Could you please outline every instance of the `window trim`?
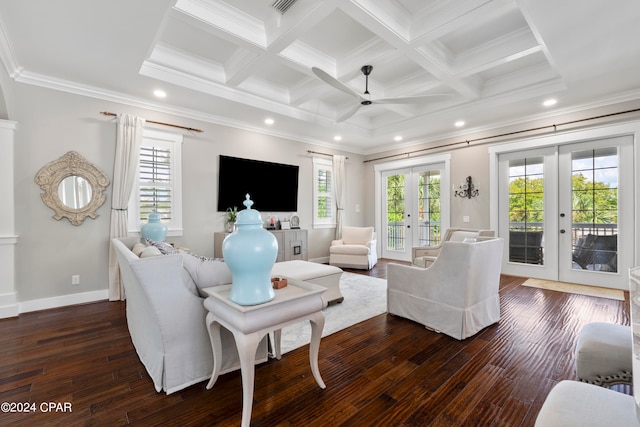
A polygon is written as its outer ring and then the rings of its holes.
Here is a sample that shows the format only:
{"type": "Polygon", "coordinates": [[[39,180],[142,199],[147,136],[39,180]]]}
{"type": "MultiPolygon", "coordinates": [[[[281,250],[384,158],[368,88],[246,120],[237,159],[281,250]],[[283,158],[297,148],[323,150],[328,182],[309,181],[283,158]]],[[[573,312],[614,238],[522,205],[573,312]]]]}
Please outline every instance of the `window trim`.
{"type": "MultiPolygon", "coordinates": [[[[183,236],[182,211],[182,149],[183,135],[151,129],[144,129],[141,147],[158,146],[171,149],[171,168],[172,196],[171,221],[167,223],[167,237],[183,236]]],[[[140,185],[139,156],[138,158],[136,173],[136,177],[128,206],[128,233],[131,235],[139,235],[142,224],[139,219],[140,213],[139,202],[140,204],[140,185]]]]}
{"type": "Polygon", "coordinates": [[[334,174],[333,167],[333,163],[331,160],[315,157],[313,157],[313,229],[328,228],[336,228],[336,218],[337,212],[335,200],[335,195],[333,189],[333,178],[334,174]],[[318,174],[321,169],[330,171],[332,178],[332,187],[329,193],[332,199],[331,208],[331,219],[318,218],[318,199],[321,194],[318,190],[318,174]]]}

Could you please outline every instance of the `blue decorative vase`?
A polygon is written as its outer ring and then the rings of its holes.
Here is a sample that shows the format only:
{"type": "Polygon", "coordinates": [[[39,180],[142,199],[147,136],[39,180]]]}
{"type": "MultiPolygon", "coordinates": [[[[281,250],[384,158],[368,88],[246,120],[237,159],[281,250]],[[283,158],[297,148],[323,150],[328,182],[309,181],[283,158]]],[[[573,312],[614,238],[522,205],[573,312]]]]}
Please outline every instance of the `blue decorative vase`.
{"type": "Polygon", "coordinates": [[[167,231],[167,226],[161,222],[160,215],[155,211],[148,215],[148,222],[142,225],[141,229],[141,233],[142,237],[156,241],[164,241],[166,237],[167,231]]]}
{"type": "Polygon", "coordinates": [[[229,299],[240,305],[256,305],[271,301],[275,296],[271,281],[271,271],[277,258],[278,244],[274,235],[263,228],[263,222],[258,211],[250,208],[253,204],[248,193],[243,203],[247,208],[238,213],[235,231],[227,236],[223,242],[222,249],[224,259],[232,273],[232,285],[229,299]]]}

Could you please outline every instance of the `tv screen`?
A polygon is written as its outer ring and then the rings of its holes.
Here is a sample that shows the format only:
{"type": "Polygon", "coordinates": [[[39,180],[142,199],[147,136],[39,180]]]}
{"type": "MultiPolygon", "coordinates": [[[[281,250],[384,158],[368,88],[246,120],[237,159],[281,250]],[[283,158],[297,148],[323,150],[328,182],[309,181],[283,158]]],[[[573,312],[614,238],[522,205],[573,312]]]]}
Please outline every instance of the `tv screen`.
{"type": "Polygon", "coordinates": [[[298,186],[298,178],[299,166],[225,156],[219,155],[218,203],[217,208],[221,213],[234,206],[240,210],[245,208],[243,204],[246,194],[249,194],[254,203],[252,208],[263,212],[297,212],[298,186]]]}

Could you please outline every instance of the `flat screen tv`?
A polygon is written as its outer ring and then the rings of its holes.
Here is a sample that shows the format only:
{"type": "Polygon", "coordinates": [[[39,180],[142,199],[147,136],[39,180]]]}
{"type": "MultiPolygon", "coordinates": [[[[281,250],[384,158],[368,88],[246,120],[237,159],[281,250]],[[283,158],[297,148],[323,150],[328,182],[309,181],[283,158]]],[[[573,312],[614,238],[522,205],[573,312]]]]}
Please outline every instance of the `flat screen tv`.
{"type": "Polygon", "coordinates": [[[217,210],[223,213],[227,208],[236,206],[240,210],[245,208],[243,204],[246,194],[249,194],[254,202],[252,208],[264,212],[297,212],[299,166],[219,155],[218,205],[217,210]]]}

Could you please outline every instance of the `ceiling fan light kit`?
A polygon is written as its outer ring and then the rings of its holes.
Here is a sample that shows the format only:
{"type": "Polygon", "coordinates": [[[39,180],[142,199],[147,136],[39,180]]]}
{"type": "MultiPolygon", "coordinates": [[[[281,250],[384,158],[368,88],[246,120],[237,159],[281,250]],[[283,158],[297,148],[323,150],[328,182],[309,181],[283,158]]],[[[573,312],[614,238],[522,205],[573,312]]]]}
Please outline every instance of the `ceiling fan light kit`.
{"type": "MultiPolygon", "coordinates": [[[[364,97],[323,70],[313,66],[311,70],[319,79],[335,88],[356,98],[358,102],[354,107],[341,116],[337,118],[335,122],[339,123],[347,120],[353,116],[359,110],[361,106],[367,106],[373,104],[417,104],[426,103],[440,97],[448,97],[452,94],[436,94],[413,96],[375,99],[373,100],[364,97]]],[[[369,76],[373,69],[373,65],[363,65],[360,70],[365,77],[365,90],[363,94],[369,96],[368,85],[369,76]]]]}

